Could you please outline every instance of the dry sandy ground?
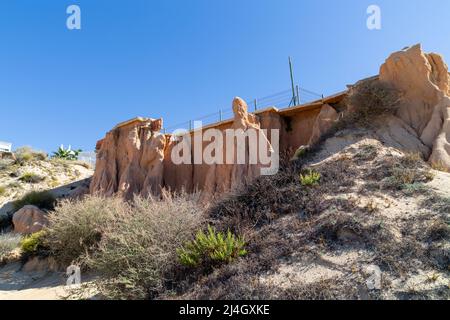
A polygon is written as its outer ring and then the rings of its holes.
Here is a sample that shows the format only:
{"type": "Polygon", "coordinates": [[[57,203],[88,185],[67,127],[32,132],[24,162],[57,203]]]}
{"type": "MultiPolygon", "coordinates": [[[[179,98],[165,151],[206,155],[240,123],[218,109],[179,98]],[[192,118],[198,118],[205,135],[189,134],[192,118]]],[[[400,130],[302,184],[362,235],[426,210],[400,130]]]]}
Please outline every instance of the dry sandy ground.
{"type": "Polygon", "coordinates": [[[0,268],[0,300],[51,300],[60,299],[67,294],[65,287],[66,280],[63,273],[47,272],[48,271],[36,272],[25,272],[21,270],[22,265],[18,261],[0,268]]]}
{"type": "MultiPolygon", "coordinates": [[[[6,265],[0,268],[0,300],[57,300],[75,298],[79,299],[79,296],[74,296],[74,291],[71,289],[76,289],[76,286],[66,286],[67,278],[64,272],[40,271],[36,271],[24,272],[22,263],[18,262],[14,262],[6,265]]],[[[83,285],[89,284],[95,277],[91,275],[82,276],[82,281],[83,285]]],[[[87,290],[83,295],[82,299],[91,299],[95,296],[95,292],[87,290]]]]}

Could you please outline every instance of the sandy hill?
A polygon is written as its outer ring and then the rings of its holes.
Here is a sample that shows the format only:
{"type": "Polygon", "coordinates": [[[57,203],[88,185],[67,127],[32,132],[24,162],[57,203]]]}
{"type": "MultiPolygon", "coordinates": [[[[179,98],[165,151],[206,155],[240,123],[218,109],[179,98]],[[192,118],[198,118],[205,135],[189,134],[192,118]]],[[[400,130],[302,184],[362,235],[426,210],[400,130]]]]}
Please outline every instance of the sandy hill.
{"type": "Polygon", "coordinates": [[[92,176],[93,170],[88,164],[77,161],[68,161],[60,159],[49,159],[45,153],[32,150],[31,148],[20,148],[14,155],[6,156],[0,160],[0,225],[5,226],[10,219],[13,212],[12,202],[18,200],[31,191],[48,191],[53,194],[55,198],[64,198],[75,192],[82,192],[82,188],[89,184],[88,178],[92,176]]]}

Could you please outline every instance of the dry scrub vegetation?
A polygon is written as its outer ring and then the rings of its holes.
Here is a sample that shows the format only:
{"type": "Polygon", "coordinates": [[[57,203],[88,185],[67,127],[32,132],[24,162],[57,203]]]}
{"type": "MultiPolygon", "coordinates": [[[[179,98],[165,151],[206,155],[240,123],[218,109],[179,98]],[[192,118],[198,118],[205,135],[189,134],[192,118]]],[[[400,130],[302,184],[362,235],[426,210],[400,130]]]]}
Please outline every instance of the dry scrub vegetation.
{"type": "Polygon", "coordinates": [[[182,267],[178,260],[177,252],[186,242],[191,240],[203,223],[202,211],[197,202],[196,196],[164,194],[163,199],[137,197],[130,204],[118,198],[88,197],[80,201],[65,201],[58,205],[49,217],[50,224],[42,241],[43,248],[39,255],[53,255],[61,265],[79,264],[84,270],[101,274],[101,279],[94,284],[103,297],[118,299],[136,299],[153,298],[168,288],[175,282],[182,267]]]}

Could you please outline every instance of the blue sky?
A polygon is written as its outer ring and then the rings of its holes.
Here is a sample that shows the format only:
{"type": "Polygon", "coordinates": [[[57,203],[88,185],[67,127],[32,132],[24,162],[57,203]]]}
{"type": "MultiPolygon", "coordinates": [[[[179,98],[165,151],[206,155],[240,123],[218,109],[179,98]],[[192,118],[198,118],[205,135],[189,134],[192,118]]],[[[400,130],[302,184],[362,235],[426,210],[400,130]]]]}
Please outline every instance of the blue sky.
{"type": "Polygon", "coordinates": [[[303,87],[316,92],[330,94],[345,89],[345,85],[375,74],[387,55],[406,46],[421,42],[425,50],[438,52],[450,58],[450,0],[370,0],[157,0],[3,0],[0,4],[0,140],[13,142],[15,146],[28,145],[48,151],[55,150],[61,143],[91,151],[99,139],[117,123],[136,116],[163,117],[169,126],[229,107],[233,96],[262,97],[290,88],[287,57],[292,56],[296,81],[303,87]],[[382,12],[382,31],[369,31],[366,27],[366,9],[371,4],[380,5],[382,12]],[[66,29],[66,8],[73,4],[79,5],[82,13],[82,30],[66,29]]]}

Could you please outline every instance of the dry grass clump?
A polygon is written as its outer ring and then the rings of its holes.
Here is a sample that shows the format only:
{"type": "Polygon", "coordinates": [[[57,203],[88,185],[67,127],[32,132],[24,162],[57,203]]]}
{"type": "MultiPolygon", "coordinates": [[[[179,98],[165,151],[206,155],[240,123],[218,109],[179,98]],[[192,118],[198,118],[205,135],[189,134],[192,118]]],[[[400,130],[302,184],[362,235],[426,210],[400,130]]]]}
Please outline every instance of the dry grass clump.
{"type": "Polygon", "coordinates": [[[46,179],[43,177],[35,173],[31,172],[26,172],[18,179],[21,181],[27,183],[38,183],[46,179]]]}
{"type": "Polygon", "coordinates": [[[14,153],[16,159],[16,163],[19,164],[23,164],[30,161],[36,160],[43,161],[47,159],[47,154],[44,152],[35,150],[28,146],[23,146],[25,147],[18,148],[14,153]]]}
{"type": "Polygon", "coordinates": [[[9,233],[0,233],[0,261],[2,261],[4,257],[14,250],[14,249],[18,248],[21,240],[21,236],[19,234],[9,233]]]}
{"type": "Polygon", "coordinates": [[[0,159],[0,171],[8,169],[8,168],[14,164],[14,160],[8,159],[0,159]]]}
{"type": "Polygon", "coordinates": [[[4,186],[0,186],[0,196],[3,196],[7,194],[7,188],[4,186]]]}

